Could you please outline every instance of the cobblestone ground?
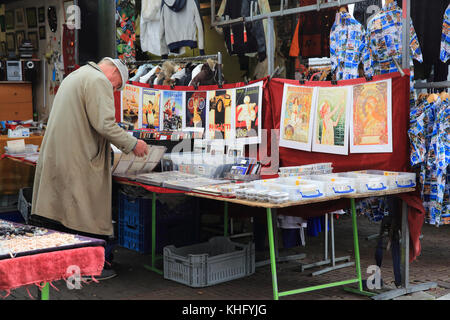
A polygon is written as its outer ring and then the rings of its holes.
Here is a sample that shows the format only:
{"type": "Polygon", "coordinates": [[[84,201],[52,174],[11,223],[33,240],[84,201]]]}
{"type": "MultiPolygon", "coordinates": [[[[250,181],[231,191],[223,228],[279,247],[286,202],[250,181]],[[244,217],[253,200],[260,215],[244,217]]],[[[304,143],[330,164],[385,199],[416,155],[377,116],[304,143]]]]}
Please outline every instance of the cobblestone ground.
{"type": "MultiPolygon", "coordinates": [[[[161,276],[144,268],[144,264],[150,264],[150,255],[145,255],[119,247],[115,253],[116,270],[119,275],[115,278],[97,283],[84,284],[81,290],[68,290],[64,281],[54,282],[59,291],[51,288],[49,297],[53,300],[209,300],[271,300],[273,296],[270,265],[258,267],[253,275],[243,278],[204,288],[193,288],[165,279],[161,276]]],[[[441,284],[436,288],[425,291],[428,297],[434,300],[450,293],[450,288],[445,288],[450,282],[450,251],[448,245],[450,237],[450,226],[436,227],[424,224],[422,232],[423,236],[421,241],[422,249],[421,255],[410,265],[410,285],[433,281],[441,284]]],[[[303,253],[307,256],[295,262],[278,263],[278,286],[280,291],[284,291],[355,278],[356,274],[354,265],[315,276],[310,273],[321,268],[308,269],[302,273],[300,269],[300,263],[306,264],[324,260],[324,234],[320,233],[318,237],[306,237],[306,246],[279,250],[280,256],[303,253]]],[[[374,257],[376,240],[367,240],[366,237],[378,233],[379,224],[369,222],[365,217],[358,217],[358,226],[362,273],[363,279],[368,278],[367,267],[375,264],[374,257]]],[[[370,300],[370,298],[345,291],[342,286],[282,297],[281,300],[370,300]]],[[[335,238],[336,257],[349,256],[354,262],[353,241],[350,216],[341,216],[335,223],[335,238]]],[[[391,253],[385,251],[381,273],[385,286],[380,292],[395,289],[391,253]]],[[[30,296],[24,287],[13,291],[5,300],[31,300],[30,296]]],[[[256,253],[258,261],[268,258],[268,250],[256,253]]],[[[37,287],[29,287],[29,293],[36,299],[38,295],[37,287]]],[[[162,259],[156,265],[162,267],[162,259]]],[[[415,295],[407,295],[413,299],[415,295]]]]}

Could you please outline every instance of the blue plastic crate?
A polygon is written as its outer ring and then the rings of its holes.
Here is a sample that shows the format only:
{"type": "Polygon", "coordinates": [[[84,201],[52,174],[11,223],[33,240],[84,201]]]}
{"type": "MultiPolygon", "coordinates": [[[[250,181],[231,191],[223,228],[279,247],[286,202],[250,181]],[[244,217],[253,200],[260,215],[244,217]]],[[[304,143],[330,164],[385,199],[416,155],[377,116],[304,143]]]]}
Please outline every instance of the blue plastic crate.
{"type": "MultiPolygon", "coordinates": [[[[152,212],[151,213],[152,200],[145,198],[133,198],[121,193],[119,200],[119,227],[118,231],[119,245],[123,247],[143,253],[147,253],[151,251],[152,232],[151,218],[152,212]]],[[[199,216],[192,207],[185,205],[177,210],[170,210],[157,199],[156,204],[157,213],[156,218],[156,253],[162,253],[164,246],[169,245],[183,246],[199,242],[200,221],[199,216]]]]}

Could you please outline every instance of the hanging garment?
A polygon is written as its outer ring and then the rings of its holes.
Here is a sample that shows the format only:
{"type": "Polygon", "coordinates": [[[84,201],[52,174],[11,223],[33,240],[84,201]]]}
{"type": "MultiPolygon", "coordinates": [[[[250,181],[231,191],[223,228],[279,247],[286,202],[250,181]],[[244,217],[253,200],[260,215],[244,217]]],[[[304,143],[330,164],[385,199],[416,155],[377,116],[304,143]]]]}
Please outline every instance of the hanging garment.
{"type": "MultiPolygon", "coordinates": [[[[313,11],[299,14],[298,29],[298,37],[292,39],[290,55],[293,56],[302,56],[303,58],[322,57],[330,57],[330,37],[329,37],[332,26],[335,20],[336,8],[331,8],[329,9],[322,9],[319,11],[313,11]],[[296,52],[295,47],[298,47],[298,53],[296,52]]],[[[317,0],[301,0],[300,2],[301,6],[304,6],[317,4],[317,0]]]]}
{"type": "Polygon", "coordinates": [[[330,35],[330,54],[332,71],[336,76],[336,80],[341,80],[354,79],[359,77],[358,67],[361,62],[364,66],[365,75],[372,76],[370,54],[366,41],[366,34],[364,29],[361,24],[357,21],[347,12],[341,12],[336,14],[336,20],[332,27],[330,35]]]}
{"type": "Polygon", "coordinates": [[[449,204],[448,200],[449,196],[448,176],[450,156],[450,127],[449,123],[450,117],[450,108],[448,98],[442,100],[439,96],[435,99],[428,99],[423,97],[418,100],[417,105],[411,112],[411,117],[410,128],[408,132],[411,142],[411,164],[420,169],[420,188],[424,209],[425,207],[425,222],[438,226],[444,224],[450,224],[449,204]]]}
{"type": "Polygon", "coordinates": [[[191,85],[195,86],[204,85],[212,85],[217,84],[215,77],[216,68],[215,67],[215,62],[210,59],[208,59],[208,61],[202,65],[200,71],[196,76],[192,78],[191,85]]]}
{"type": "Polygon", "coordinates": [[[449,60],[450,56],[450,4],[449,4],[446,10],[443,18],[442,33],[441,41],[440,54],[440,60],[445,63],[449,60]]]}
{"type": "Polygon", "coordinates": [[[160,12],[162,0],[142,0],[141,16],[140,21],[140,37],[141,47],[142,51],[151,53],[155,55],[160,56],[161,55],[160,50],[159,31],[160,19],[160,12]]]}
{"type": "Polygon", "coordinates": [[[365,27],[367,26],[367,23],[370,17],[380,11],[382,7],[382,1],[380,0],[367,0],[365,1],[359,2],[354,5],[354,9],[353,14],[354,18],[359,22],[365,27]]]}
{"type": "MultiPolygon", "coordinates": [[[[256,22],[241,24],[236,24],[231,26],[227,26],[223,28],[224,39],[226,44],[227,50],[230,55],[244,56],[245,54],[258,53],[258,57],[259,61],[263,61],[266,56],[266,49],[264,29],[261,21],[254,21],[256,22]]],[[[229,16],[230,19],[233,19],[250,15],[250,7],[252,2],[257,3],[255,0],[227,0],[223,16],[229,16]]]]}
{"type": "Polygon", "coordinates": [[[443,29],[443,17],[450,0],[431,1],[411,0],[411,14],[410,14],[421,49],[423,58],[423,63],[415,62],[415,79],[426,79],[429,81],[443,81],[447,80],[448,72],[448,66],[440,60],[441,37],[443,29]]]}
{"type": "Polygon", "coordinates": [[[149,64],[144,64],[139,67],[135,75],[131,78],[130,77],[130,81],[139,81],[141,77],[147,74],[153,69],[153,65],[149,64]]]}
{"type": "Polygon", "coordinates": [[[200,55],[204,55],[204,34],[203,21],[200,13],[200,9],[197,0],[163,0],[160,18],[160,37],[161,55],[164,59],[168,56],[169,52],[178,53],[182,47],[198,48],[200,51],[200,55]],[[183,2],[185,2],[184,7],[182,7],[183,2]]]}
{"type": "Polygon", "coordinates": [[[150,78],[156,73],[160,73],[159,72],[161,69],[161,67],[157,66],[155,66],[146,74],[140,77],[139,82],[142,83],[148,83],[150,78]]]}
{"type": "Polygon", "coordinates": [[[128,62],[135,62],[136,53],[135,44],[136,40],[135,29],[135,0],[116,0],[116,27],[117,31],[116,42],[116,47],[119,59],[128,62]]]}
{"type": "MultiPolygon", "coordinates": [[[[396,0],[383,7],[381,11],[373,16],[368,22],[367,31],[368,42],[369,48],[372,54],[371,58],[374,75],[396,72],[398,71],[394,58],[401,66],[402,56],[402,11],[397,5],[396,0]]],[[[411,20],[410,27],[410,48],[412,52],[412,58],[423,63],[422,52],[411,20]]]]}

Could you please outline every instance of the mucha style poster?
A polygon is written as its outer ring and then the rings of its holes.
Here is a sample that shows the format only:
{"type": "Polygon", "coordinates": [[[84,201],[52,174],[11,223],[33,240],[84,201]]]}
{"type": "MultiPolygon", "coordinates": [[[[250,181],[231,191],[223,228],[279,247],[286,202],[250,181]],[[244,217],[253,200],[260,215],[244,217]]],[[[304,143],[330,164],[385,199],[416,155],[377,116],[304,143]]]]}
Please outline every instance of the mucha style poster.
{"type": "Polygon", "coordinates": [[[351,126],[350,141],[350,152],[355,153],[377,153],[392,152],[392,86],[391,79],[387,80],[357,85],[353,86],[353,106],[352,111],[353,121],[351,126]]]}
{"type": "Polygon", "coordinates": [[[184,119],[185,121],[184,112],[185,92],[181,91],[162,91],[162,98],[160,112],[160,122],[162,131],[181,131],[184,126],[184,119]]]}
{"type": "Polygon", "coordinates": [[[186,92],[186,103],[185,114],[186,124],[184,128],[187,131],[203,132],[206,127],[207,115],[207,95],[206,91],[204,92],[186,92]]]}
{"type": "Polygon", "coordinates": [[[313,122],[313,115],[312,110],[314,110],[313,105],[315,102],[315,93],[317,89],[309,87],[292,86],[285,83],[284,87],[282,105],[280,127],[280,146],[307,151],[311,151],[312,132],[313,122]]]}
{"type": "Polygon", "coordinates": [[[142,88],[140,87],[127,84],[124,88],[121,93],[121,122],[126,122],[134,126],[134,129],[140,129],[139,125],[140,121],[142,108],[140,108],[140,104],[141,98],[142,88]]]}
{"type": "Polygon", "coordinates": [[[236,133],[236,138],[246,144],[253,144],[261,142],[261,127],[262,91],[263,81],[244,87],[236,89],[236,109],[235,113],[236,133]]]}
{"type": "Polygon", "coordinates": [[[349,113],[351,109],[351,87],[321,87],[317,89],[317,101],[315,111],[314,129],[312,151],[319,152],[348,155],[348,135],[350,123],[349,113]]]}
{"type": "Polygon", "coordinates": [[[235,89],[230,90],[222,90],[208,91],[209,112],[208,115],[208,138],[212,140],[219,139],[223,139],[229,141],[235,138],[234,132],[235,128],[234,114],[235,106],[235,89]]]}
{"type": "Polygon", "coordinates": [[[142,128],[159,129],[160,125],[160,118],[159,114],[160,106],[161,91],[157,90],[144,88],[142,95],[142,128]]]}

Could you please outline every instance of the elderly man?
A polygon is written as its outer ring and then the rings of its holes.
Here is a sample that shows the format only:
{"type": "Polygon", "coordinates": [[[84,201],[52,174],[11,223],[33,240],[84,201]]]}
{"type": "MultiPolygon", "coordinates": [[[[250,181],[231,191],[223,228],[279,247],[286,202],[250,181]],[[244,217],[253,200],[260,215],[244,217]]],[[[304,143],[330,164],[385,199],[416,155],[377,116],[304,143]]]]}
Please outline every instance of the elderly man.
{"type": "Polygon", "coordinates": [[[134,152],[136,156],[142,157],[148,153],[147,143],[130,135],[116,124],[113,92],[123,89],[128,79],[128,68],[118,59],[104,58],[98,64],[91,62],[68,75],[63,81],[55,97],[44,138],[41,146],[39,158],[36,169],[32,200],[31,223],[51,229],[89,236],[106,240],[105,257],[105,268],[100,278],[112,278],[116,273],[110,268],[111,238],[113,231],[111,203],[112,176],[111,171],[111,143],[118,147],[124,153],[134,152]]]}

